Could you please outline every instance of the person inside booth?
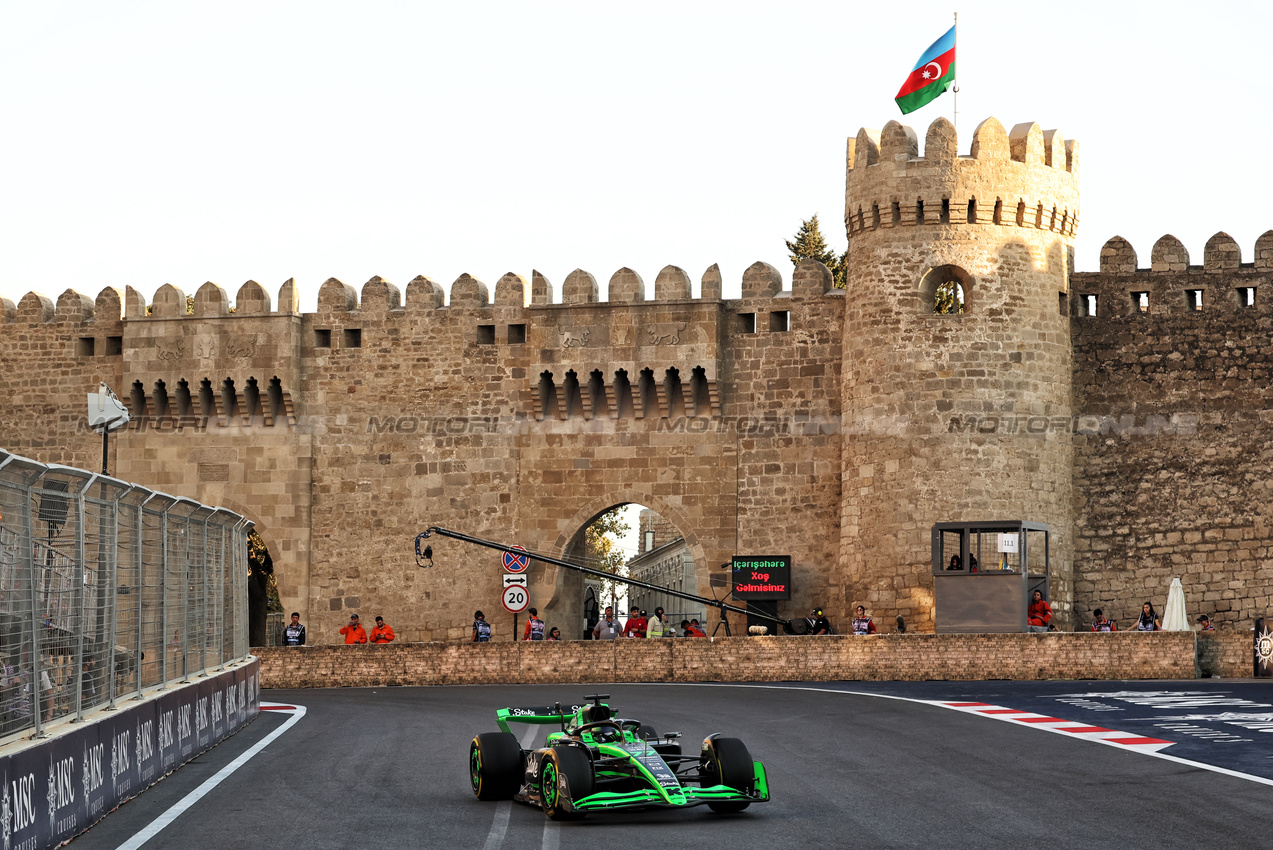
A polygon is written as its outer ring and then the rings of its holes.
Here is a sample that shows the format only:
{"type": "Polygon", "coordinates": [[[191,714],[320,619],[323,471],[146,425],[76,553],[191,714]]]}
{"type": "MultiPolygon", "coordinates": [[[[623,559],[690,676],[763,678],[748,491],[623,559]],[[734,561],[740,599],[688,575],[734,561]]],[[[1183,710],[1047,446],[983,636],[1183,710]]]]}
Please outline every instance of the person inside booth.
{"type": "Polygon", "coordinates": [[[1041,590],[1035,590],[1027,612],[1028,616],[1028,627],[1031,632],[1046,632],[1050,630],[1050,623],[1053,613],[1049,603],[1043,599],[1041,590]]]}

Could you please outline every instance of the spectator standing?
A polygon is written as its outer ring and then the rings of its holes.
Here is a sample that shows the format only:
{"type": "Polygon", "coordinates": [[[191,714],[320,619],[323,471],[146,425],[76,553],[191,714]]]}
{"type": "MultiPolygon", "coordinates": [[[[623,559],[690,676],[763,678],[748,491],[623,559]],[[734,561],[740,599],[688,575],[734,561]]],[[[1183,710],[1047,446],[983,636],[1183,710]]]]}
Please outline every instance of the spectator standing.
{"type": "Polygon", "coordinates": [[[306,634],[304,625],[300,623],[299,612],[293,612],[291,616],[291,622],[285,626],[282,635],[282,641],[284,646],[301,646],[305,645],[306,639],[306,634]]]}
{"type": "Polygon", "coordinates": [[[813,621],[811,629],[811,634],[816,635],[829,635],[832,633],[831,624],[821,608],[815,608],[812,613],[813,615],[813,621]]]}
{"type": "Polygon", "coordinates": [[[561,639],[560,632],[558,627],[552,627],[548,633],[547,637],[544,639],[547,641],[560,641],[561,639]]]}
{"type": "Polygon", "coordinates": [[[370,641],[374,644],[382,644],[392,642],[396,636],[392,628],[385,623],[382,616],[375,617],[376,624],[370,634],[370,641]]]}
{"type": "Polygon", "coordinates": [[[530,615],[527,621],[522,639],[532,641],[541,641],[545,639],[545,624],[543,620],[539,619],[536,607],[532,607],[528,609],[530,615]]]}
{"type": "Polygon", "coordinates": [[[1207,615],[1203,614],[1198,617],[1196,621],[1200,623],[1200,631],[1210,631],[1215,630],[1214,626],[1207,615]]]}
{"type": "Polygon", "coordinates": [[[621,632],[621,625],[619,620],[615,618],[612,606],[607,606],[604,611],[604,615],[594,627],[593,632],[594,639],[601,640],[615,640],[621,632]]]}
{"type": "Polygon", "coordinates": [[[634,607],[630,610],[628,619],[624,627],[624,636],[627,638],[645,638],[647,630],[647,619],[641,614],[640,610],[634,607]]]}
{"type": "Polygon", "coordinates": [[[352,613],[349,623],[340,629],[339,633],[344,636],[346,645],[367,643],[367,635],[365,630],[359,621],[359,616],[352,613]]]}
{"type": "Polygon", "coordinates": [[[474,620],[471,643],[481,643],[490,642],[491,636],[491,626],[484,620],[484,614],[481,610],[477,610],[474,615],[474,620]]]}
{"type": "Polygon", "coordinates": [[[666,636],[668,625],[664,610],[661,606],[655,608],[654,615],[647,621],[646,638],[660,638],[666,636]]]}
{"type": "Polygon", "coordinates": [[[861,635],[878,634],[877,629],[871,618],[867,616],[864,606],[860,605],[856,607],[856,615],[852,621],[853,635],[861,635]]]}
{"type": "Polygon", "coordinates": [[[1143,631],[1156,631],[1161,630],[1161,624],[1151,603],[1147,601],[1142,605],[1142,612],[1136,624],[1136,630],[1143,631]]]}
{"type": "Polygon", "coordinates": [[[1033,598],[1028,608],[1028,624],[1030,632],[1046,632],[1053,615],[1052,610],[1048,602],[1043,599],[1042,591],[1034,590],[1033,598]]]}
{"type": "Polygon", "coordinates": [[[1110,632],[1117,631],[1116,623],[1104,617],[1102,609],[1094,609],[1094,621],[1091,628],[1091,632],[1110,632]]]}

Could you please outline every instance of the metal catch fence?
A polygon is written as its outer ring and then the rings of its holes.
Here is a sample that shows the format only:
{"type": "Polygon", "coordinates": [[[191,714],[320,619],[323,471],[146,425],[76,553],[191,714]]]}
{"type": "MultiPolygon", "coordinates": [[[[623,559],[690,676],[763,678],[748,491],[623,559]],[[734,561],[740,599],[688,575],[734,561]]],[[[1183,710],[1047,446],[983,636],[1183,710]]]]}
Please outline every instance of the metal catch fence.
{"type": "Polygon", "coordinates": [[[46,724],[60,718],[81,719],[86,712],[207,671],[247,655],[247,535],[253,524],[238,514],[75,468],[40,463],[0,450],[0,743],[23,735],[42,735],[46,724]]]}

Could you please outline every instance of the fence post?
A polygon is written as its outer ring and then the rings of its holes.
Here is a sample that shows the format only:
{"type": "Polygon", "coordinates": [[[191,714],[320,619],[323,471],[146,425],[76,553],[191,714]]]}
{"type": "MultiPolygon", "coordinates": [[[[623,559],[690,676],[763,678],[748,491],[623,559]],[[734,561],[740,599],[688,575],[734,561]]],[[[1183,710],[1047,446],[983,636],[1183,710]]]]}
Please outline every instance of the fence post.
{"type": "MultiPolygon", "coordinates": [[[[82,721],[82,691],[83,679],[82,674],[84,645],[86,630],[86,611],[87,595],[84,591],[87,552],[86,547],[85,520],[85,494],[99,476],[95,474],[76,493],[75,500],[77,517],[76,564],[77,569],[73,571],[74,581],[72,604],[76,614],[75,620],[78,633],[73,666],[71,673],[75,682],[75,721],[82,721]]],[[[103,542],[99,537],[99,553],[103,542]]],[[[99,522],[99,534],[101,526],[99,522]]]]}
{"type": "MultiPolygon", "coordinates": [[[[36,486],[47,470],[46,468],[27,484],[27,491],[24,503],[23,520],[27,543],[23,548],[28,565],[30,645],[28,658],[31,670],[31,710],[34,727],[34,737],[43,737],[43,723],[40,700],[43,695],[40,685],[39,644],[38,590],[34,553],[35,546],[34,531],[34,520],[32,514],[32,503],[36,486]]],[[[21,688],[21,658],[19,664],[19,680],[18,687],[21,688]]]]}

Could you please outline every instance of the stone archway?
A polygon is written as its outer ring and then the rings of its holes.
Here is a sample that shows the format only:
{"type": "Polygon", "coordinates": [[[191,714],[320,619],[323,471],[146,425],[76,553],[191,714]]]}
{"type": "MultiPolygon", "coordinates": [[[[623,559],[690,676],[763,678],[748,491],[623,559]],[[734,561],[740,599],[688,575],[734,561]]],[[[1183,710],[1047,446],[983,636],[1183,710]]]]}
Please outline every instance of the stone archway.
{"type": "MultiPolygon", "coordinates": [[[[567,561],[580,557],[585,530],[598,516],[614,507],[633,504],[649,508],[673,525],[682,536],[695,563],[697,586],[685,590],[700,595],[706,592],[707,576],[707,555],[689,518],[684,511],[649,493],[626,489],[608,492],[589,501],[570,518],[557,522],[559,534],[548,549],[549,554],[567,561]]],[[[532,584],[532,598],[549,598],[539,609],[541,617],[550,622],[567,622],[567,626],[562,628],[563,634],[576,637],[582,633],[582,616],[585,581],[582,574],[555,566],[548,566],[532,584]],[[576,619],[581,628],[575,629],[576,619]]]]}
{"type": "MultiPolygon", "coordinates": [[[[249,645],[271,645],[270,636],[268,632],[268,621],[266,587],[258,585],[251,574],[247,580],[247,606],[249,637],[249,645]]],[[[261,524],[251,511],[233,500],[223,498],[219,500],[223,506],[253,522],[253,530],[257,533],[264,544],[275,586],[279,584],[277,580],[281,565],[277,555],[281,550],[277,540],[269,528],[261,524]]],[[[291,610],[305,611],[304,607],[296,607],[291,610]]],[[[286,600],[279,599],[285,604],[286,600]]]]}

